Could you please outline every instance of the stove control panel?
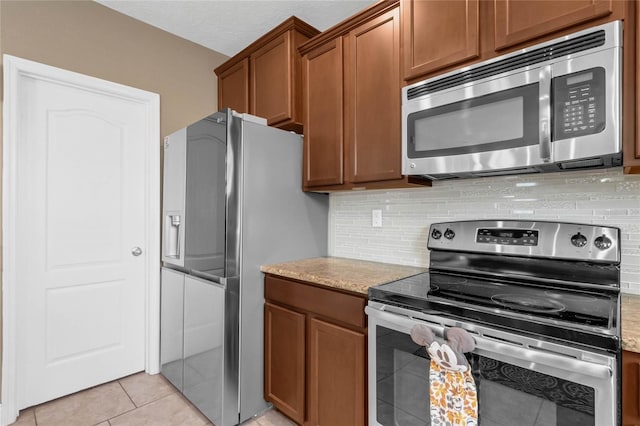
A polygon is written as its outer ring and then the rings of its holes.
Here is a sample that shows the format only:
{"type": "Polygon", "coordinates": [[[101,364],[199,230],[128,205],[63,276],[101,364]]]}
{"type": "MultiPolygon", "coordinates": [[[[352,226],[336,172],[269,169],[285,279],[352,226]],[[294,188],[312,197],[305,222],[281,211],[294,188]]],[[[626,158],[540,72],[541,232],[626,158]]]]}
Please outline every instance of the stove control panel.
{"type": "Polygon", "coordinates": [[[538,239],[539,231],[535,230],[512,229],[500,228],[478,228],[476,236],[476,243],[508,245],[519,245],[534,246],[538,244],[538,239]]]}
{"type": "Polygon", "coordinates": [[[620,232],[618,228],[586,224],[541,221],[509,220],[482,220],[478,221],[458,221],[432,224],[429,233],[428,249],[532,257],[538,257],[612,263],[620,263],[620,232]]]}

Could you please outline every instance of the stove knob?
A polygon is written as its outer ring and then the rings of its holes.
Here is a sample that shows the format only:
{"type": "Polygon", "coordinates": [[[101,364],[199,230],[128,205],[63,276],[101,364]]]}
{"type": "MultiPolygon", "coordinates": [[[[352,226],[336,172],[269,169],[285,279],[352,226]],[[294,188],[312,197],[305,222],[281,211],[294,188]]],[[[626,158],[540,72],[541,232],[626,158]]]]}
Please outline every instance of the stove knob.
{"type": "Polygon", "coordinates": [[[455,235],[454,231],[448,228],[445,230],[444,237],[450,240],[454,238],[455,236],[455,235]]]}
{"type": "Polygon", "coordinates": [[[573,235],[571,238],[571,242],[574,246],[579,247],[584,247],[587,243],[587,238],[583,235],[578,232],[578,233],[573,235]]]}
{"type": "Polygon", "coordinates": [[[601,250],[605,250],[611,247],[612,243],[611,239],[610,239],[605,235],[601,235],[603,236],[598,237],[594,240],[594,244],[597,248],[601,250]]]}
{"type": "Polygon", "coordinates": [[[436,240],[441,238],[442,234],[442,232],[437,229],[434,228],[431,234],[431,237],[436,240]]]}

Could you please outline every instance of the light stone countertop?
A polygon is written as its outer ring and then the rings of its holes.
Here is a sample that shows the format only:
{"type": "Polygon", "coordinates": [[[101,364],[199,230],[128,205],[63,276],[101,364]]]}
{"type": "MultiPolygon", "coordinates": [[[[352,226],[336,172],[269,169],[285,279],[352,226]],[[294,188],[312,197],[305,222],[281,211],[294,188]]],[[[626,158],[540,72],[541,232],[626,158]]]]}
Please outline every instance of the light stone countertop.
{"type": "Polygon", "coordinates": [[[367,295],[369,287],[375,286],[425,272],[426,268],[399,265],[351,259],[334,257],[321,257],[261,266],[262,272],[289,278],[296,279],[339,289],[367,295]]]}
{"type": "MultiPolygon", "coordinates": [[[[261,271],[266,273],[313,283],[366,295],[370,287],[382,284],[425,272],[426,268],[415,267],[335,257],[321,257],[262,266],[261,271]]],[[[621,318],[622,349],[640,353],[640,295],[622,294],[621,318]]]]}
{"type": "Polygon", "coordinates": [[[640,353],[640,295],[623,294],[621,298],[622,302],[621,304],[622,346],[624,350],[640,353]]]}

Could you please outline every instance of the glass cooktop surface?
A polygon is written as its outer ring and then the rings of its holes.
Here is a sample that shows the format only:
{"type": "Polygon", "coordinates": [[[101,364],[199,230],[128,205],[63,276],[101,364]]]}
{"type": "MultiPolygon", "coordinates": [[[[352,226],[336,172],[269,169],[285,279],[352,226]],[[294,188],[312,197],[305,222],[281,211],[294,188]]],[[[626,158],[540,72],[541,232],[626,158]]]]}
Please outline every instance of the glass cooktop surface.
{"type": "Polygon", "coordinates": [[[618,340],[617,310],[619,294],[614,291],[591,291],[587,289],[566,288],[540,283],[457,274],[430,271],[421,274],[371,288],[369,292],[369,299],[431,314],[440,314],[554,338],[617,350],[618,340]]]}

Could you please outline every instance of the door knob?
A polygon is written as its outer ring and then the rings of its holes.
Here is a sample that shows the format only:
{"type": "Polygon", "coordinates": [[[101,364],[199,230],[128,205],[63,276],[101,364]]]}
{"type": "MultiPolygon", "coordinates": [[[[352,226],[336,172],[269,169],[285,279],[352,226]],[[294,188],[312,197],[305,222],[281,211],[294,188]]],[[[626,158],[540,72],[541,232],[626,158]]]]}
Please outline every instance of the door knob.
{"type": "Polygon", "coordinates": [[[139,247],[133,247],[131,251],[134,256],[140,256],[142,253],[142,249],[139,247]]]}

